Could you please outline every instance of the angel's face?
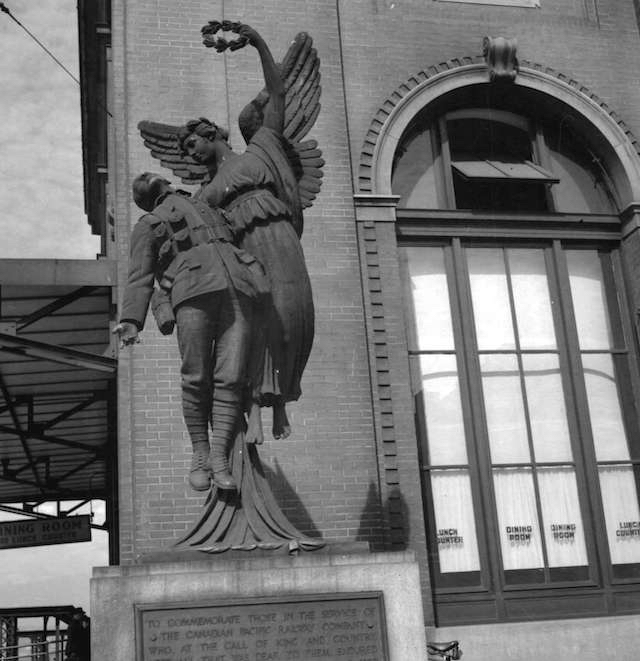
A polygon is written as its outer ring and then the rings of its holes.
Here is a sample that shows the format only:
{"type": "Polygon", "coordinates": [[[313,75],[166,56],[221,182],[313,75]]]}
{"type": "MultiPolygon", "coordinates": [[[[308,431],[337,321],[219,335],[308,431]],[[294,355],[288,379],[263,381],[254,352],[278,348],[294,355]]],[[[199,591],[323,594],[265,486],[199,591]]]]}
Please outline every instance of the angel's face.
{"type": "Polygon", "coordinates": [[[191,156],[197,163],[206,164],[215,160],[216,152],[214,142],[208,138],[192,133],[184,142],[184,148],[187,154],[191,156]]]}

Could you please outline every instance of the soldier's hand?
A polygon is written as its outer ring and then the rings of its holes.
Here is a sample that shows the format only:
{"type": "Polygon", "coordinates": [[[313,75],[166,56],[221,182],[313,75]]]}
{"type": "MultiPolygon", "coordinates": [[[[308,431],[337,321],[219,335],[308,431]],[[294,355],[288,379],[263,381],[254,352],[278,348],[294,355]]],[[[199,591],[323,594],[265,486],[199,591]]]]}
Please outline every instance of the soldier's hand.
{"type": "Polygon", "coordinates": [[[112,332],[118,336],[120,340],[120,348],[140,342],[139,333],[135,324],[128,322],[121,322],[115,326],[112,332]]]}

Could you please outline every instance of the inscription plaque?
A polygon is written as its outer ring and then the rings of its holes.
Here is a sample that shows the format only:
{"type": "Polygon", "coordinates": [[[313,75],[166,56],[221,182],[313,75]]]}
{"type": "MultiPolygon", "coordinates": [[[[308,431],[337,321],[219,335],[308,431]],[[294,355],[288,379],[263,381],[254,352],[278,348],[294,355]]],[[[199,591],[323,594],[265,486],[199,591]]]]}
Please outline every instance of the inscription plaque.
{"type": "Polygon", "coordinates": [[[258,598],[178,604],[136,604],[136,621],[137,661],[312,661],[316,659],[340,661],[388,661],[388,652],[385,626],[383,596],[380,592],[258,598]]]}

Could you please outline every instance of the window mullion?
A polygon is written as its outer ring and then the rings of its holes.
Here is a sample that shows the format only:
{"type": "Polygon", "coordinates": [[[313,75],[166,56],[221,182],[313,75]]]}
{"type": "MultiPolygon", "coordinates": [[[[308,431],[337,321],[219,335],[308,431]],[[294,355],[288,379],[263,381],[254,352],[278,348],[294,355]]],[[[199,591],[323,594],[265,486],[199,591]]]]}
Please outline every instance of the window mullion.
{"type": "Polygon", "coordinates": [[[611,256],[609,252],[600,252],[599,255],[602,266],[603,281],[606,294],[607,308],[611,327],[612,337],[611,346],[617,348],[622,347],[626,350],[627,344],[622,325],[617,293],[612,266],[611,256]]]}
{"type": "Polygon", "coordinates": [[[479,533],[482,535],[483,547],[488,550],[488,569],[490,573],[491,582],[495,587],[498,599],[498,609],[503,610],[502,599],[499,595],[504,587],[504,579],[502,569],[502,561],[495,495],[493,487],[487,429],[482,393],[480,367],[477,353],[471,294],[469,286],[469,278],[464,251],[460,239],[454,238],[452,242],[452,252],[455,282],[455,294],[456,308],[455,315],[459,320],[461,354],[465,365],[465,395],[467,399],[470,418],[470,430],[473,435],[468,450],[476,460],[470,463],[477,467],[479,490],[481,498],[479,533]]]}
{"type": "MultiPolygon", "coordinates": [[[[628,359],[626,364],[629,371],[630,391],[627,396],[631,399],[629,409],[633,415],[632,433],[629,437],[632,443],[639,436],[640,422],[638,408],[636,403],[640,401],[640,369],[637,340],[638,336],[638,318],[631,312],[632,302],[626,294],[622,293],[617,297],[619,308],[619,313],[622,325],[623,337],[628,338],[625,344],[628,352],[628,359]],[[637,320],[635,325],[631,319],[637,320]]],[[[631,291],[625,287],[627,279],[627,274],[620,251],[614,250],[611,256],[611,261],[614,278],[614,285],[619,291],[625,292],[631,291]]],[[[634,453],[632,448],[632,458],[634,453]]]]}
{"type": "Polygon", "coordinates": [[[455,253],[455,249],[448,245],[444,251],[445,268],[447,276],[454,342],[456,349],[456,359],[459,378],[460,398],[463,414],[469,475],[473,501],[475,505],[474,512],[478,548],[480,555],[480,565],[481,585],[488,590],[492,584],[490,568],[487,561],[488,551],[488,543],[485,522],[483,512],[482,481],[477,468],[475,432],[469,394],[469,377],[468,364],[464,352],[459,349],[464,345],[462,320],[455,253]]]}
{"type": "Polygon", "coordinates": [[[622,289],[617,288],[615,268],[620,266],[610,253],[602,253],[603,273],[606,296],[613,338],[612,346],[616,349],[611,351],[614,371],[617,376],[618,393],[622,406],[622,413],[628,441],[631,447],[629,448],[632,459],[637,457],[634,446],[637,442],[639,427],[635,396],[637,392],[631,371],[629,357],[630,352],[629,329],[625,328],[624,319],[628,317],[628,310],[620,308],[625,304],[623,298],[616,293],[622,289]]]}
{"type": "Polygon", "coordinates": [[[444,117],[439,120],[438,127],[440,133],[442,164],[442,169],[444,176],[444,189],[446,200],[446,208],[455,210],[456,206],[451,163],[451,156],[446,121],[444,117]]]}
{"type": "Polygon", "coordinates": [[[438,203],[438,208],[445,209],[451,209],[455,208],[448,202],[451,198],[449,191],[449,186],[451,185],[450,164],[449,152],[447,147],[447,158],[443,154],[443,148],[441,140],[439,138],[439,127],[437,122],[430,126],[428,139],[431,141],[431,149],[433,156],[435,191],[438,203]]]}
{"type": "MultiPolygon", "coordinates": [[[[617,252],[600,252],[600,260],[602,267],[603,283],[612,337],[611,345],[616,348],[624,347],[625,353],[610,351],[623,426],[627,444],[628,458],[620,461],[619,465],[632,470],[636,500],[640,499],[640,473],[637,462],[640,456],[638,434],[639,430],[638,415],[635,396],[637,388],[633,378],[637,373],[629,360],[633,344],[628,323],[629,316],[625,303],[621,266],[617,252]]],[[[609,566],[613,581],[624,580],[614,568],[612,559],[609,566]]],[[[601,459],[598,463],[598,482],[602,479],[600,468],[606,465],[601,459]]],[[[623,565],[623,569],[637,567],[638,563],[623,565]]],[[[605,504],[603,499],[603,509],[605,504]]]]}
{"type": "Polygon", "coordinates": [[[635,308],[630,293],[634,288],[625,286],[629,283],[630,278],[623,252],[615,250],[612,255],[612,264],[615,283],[624,293],[618,297],[624,335],[629,339],[626,343],[629,353],[629,366],[631,374],[631,383],[633,390],[633,403],[640,401],[640,356],[639,352],[640,330],[640,318],[637,312],[632,312],[635,308]]]}
{"type": "Polygon", "coordinates": [[[545,521],[543,517],[539,483],[537,469],[535,463],[535,455],[528,399],[524,376],[524,370],[521,345],[514,298],[509,258],[507,249],[503,249],[503,253],[512,324],[514,331],[515,349],[521,393],[523,400],[523,406],[532,475],[541,542],[544,566],[545,583],[550,581],[550,574],[546,538],[544,532],[545,521]]]}
{"type": "MultiPolygon", "coordinates": [[[[585,500],[581,508],[585,523],[585,532],[595,545],[596,557],[601,559],[601,564],[594,563],[599,576],[607,576],[611,581],[610,554],[605,536],[595,532],[606,530],[597,466],[586,388],[584,380],[577,328],[573,312],[573,303],[569,280],[569,275],[561,242],[555,239],[552,247],[553,263],[557,289],[558,302],[557,311],[562,341],[567,362],[567,372],[570,382],[571,404],[570,427],[572,434],[572,444],[576,465],[582,465],[585,471],[576,471],[579,487],[585,500]]],[[[591,544],[586,544],[591,564],[595,560],[591,544]]]]}
{"type": "MultiPolygon", "coordinates": [[[[553,173],[553,167],[543,132],[542,127],[538,124],[535,129],[535,133],[533,141],[533,150],[535,158],[537,158],[539,163],[547,170],[553,173]]],[[[551,212],[555,212],[557,208],[555,191],[553,186],[546,186],[546,194],[549,210],[551,212]]]]}

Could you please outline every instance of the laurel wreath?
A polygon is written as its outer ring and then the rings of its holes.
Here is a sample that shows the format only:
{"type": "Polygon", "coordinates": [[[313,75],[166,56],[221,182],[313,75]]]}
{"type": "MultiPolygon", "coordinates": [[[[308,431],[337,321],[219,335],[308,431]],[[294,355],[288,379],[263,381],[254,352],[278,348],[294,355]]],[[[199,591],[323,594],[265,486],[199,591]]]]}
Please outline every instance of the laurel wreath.
{"type": "Polygon", "coordinates": [[[229,41],[223,37],[215,36],[219,31],[239,33],[242,23],[230,21],[224,21],[211,21],[206,25],[202,27],[201,32],[203,36],[203,44],[209,48],[213,48],[220,53],[228,50],[233,51],[238,50],[246,46],[249,38],[243,37],[229,41]]]}

